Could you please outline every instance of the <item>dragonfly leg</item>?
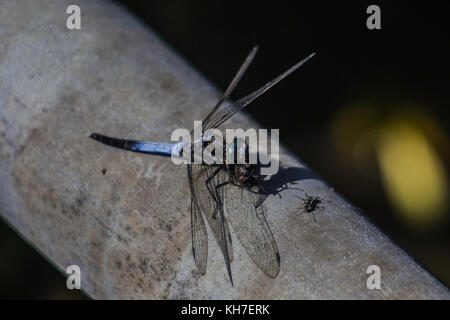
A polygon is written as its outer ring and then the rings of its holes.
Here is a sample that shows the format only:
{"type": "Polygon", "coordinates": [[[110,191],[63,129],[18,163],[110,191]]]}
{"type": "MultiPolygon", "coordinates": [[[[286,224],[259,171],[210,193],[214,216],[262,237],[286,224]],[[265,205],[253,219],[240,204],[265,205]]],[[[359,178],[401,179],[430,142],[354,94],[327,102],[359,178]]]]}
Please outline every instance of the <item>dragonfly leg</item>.
{"type": "Polygon", "coordinates": [[[227,182],[220,183],[220,184],[216,186],[216,190],[230,183],[229,181],[225,181],[227,182]]]}
{"type": "MultiPolygon", "coordinates": [[[[219,188],[220,188],[226,185],[230,184],[230,182],[228,181],[224,181],[226,182],[223,182],[219,184],[215,187],[215,192],[219,192],[219,188]]],[[[214,220],[217,216],[217,213],[220,208],[219,204],[215,209],[214,213],[213,214],[213,215],[214,220]]],[[[220,205],[223,206],[223,204],[220,205]]],[[[219,198],[218,196],[217,198],[219,198]]]]}
{"type": "Polygon", "coordinates": [[[216,196],[215,191],[212,187],[211,184],[212,181],[222,168],[220,167],[218,167],[205,181],[206,188],[217,204],[219,204],[218,200],[216,196]]]}
{"type": "Polygon", "coordinates": [[[257,208],[262,205],[263,202],[267,199],[268,195],[265,191],[262,184],[262,180],[260,179],[258,179],[258,191],[259,197],[255,205],[256,209],[257,208]]]}
{"type": "Polygon", "coordinates": [[[216,176],[220,171],[223,168],[219,167],[206,179],[205,184],[208,191],[215,202],[216,203],[216,207],[214,210],[212,218],[215,219],[217,218],[217,213],[222,205],[222,204],[217,196],[216,190],[213,190],[211,183],[216,176]]]}

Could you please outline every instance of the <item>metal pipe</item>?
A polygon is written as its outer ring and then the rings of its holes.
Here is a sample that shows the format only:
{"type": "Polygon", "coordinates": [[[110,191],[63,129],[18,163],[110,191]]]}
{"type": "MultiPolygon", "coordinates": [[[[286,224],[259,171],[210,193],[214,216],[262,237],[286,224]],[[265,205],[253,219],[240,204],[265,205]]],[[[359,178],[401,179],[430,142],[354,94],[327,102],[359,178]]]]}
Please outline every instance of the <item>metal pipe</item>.
{"type": "MultiPolygon", "coordinates": [[[[281,258],[281,271],[275,279],[268,278],[252,262],[232,233],[234,249],[233,274],[234,288],[230,284],[219,248],[210,235],[208,267],[204,277],[197,271],[192,255],[190,232],[189,194],[185,167],[172,164],[168,158],[131,153],[101,145],[87,137],[92,131],[128,139],[145,138],[166,142],[174,128],[191,128],[194,119],[203,119],[220,96],[216,89],[150,30],[127,12],[110,2],[77,0],[81,13],[81,30],[68,30],[65,21],[70,1],[21,0],[0,2],[0,138],[0,212],[4,219],[62,272],[72,264],[80,267],[82,289],[93,298],[136,298],[140,299],[173,298],[206,299],[210,298],[285,299],[344,298],[367,299],[427,299],[450,298],[449,290],[420,266],[367,219],[361,211],[351,205],[284,148],[280,149],[280,172],[271,179],[271,195],[266,199],[267,219],[277,243],[281,258]],[[296,197],[303,194],[299,189],[324,200],[324,209],[316,212],[316,224],[299,211],[302,201],[296,197]],[[380,289],[369,289],[372,279],[377,269],[378,265],[380,273],[380,289]]],[[[238,114],[226,124],[230,127],[259,128],[246,114],[238,114]]]]}

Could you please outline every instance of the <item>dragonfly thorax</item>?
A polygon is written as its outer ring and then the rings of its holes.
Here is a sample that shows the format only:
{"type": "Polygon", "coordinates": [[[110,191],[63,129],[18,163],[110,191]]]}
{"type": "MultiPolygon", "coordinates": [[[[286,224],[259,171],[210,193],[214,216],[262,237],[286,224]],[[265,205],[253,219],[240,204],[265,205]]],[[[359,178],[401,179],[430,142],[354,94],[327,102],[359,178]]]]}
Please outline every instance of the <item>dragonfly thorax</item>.
{"type": "Polygon", "coordinates": [[[249,161],[249,149],[247,143],[243,139],[236,137],[234,137],[233,141],[227,145],[224,151],[225,151],[225,163],[228,164],[247,164],[249,161]]]}

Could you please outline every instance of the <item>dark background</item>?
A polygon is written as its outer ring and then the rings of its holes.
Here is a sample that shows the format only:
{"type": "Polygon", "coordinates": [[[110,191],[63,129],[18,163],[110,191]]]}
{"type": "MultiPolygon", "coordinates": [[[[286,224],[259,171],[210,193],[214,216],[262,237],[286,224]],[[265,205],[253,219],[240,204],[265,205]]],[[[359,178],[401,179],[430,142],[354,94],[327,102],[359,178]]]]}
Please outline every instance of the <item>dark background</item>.
{"type": "MultiPolygon", "coordinates": [[[[399,1],[295,1],[289,2],[211,1],[115,1],[128,8],[223,91],[254,44],[260,48],[255,60],[233,95],[235,100],[257,88],[312,52],[318,53],[311,61],[251,105],[247,110],[265,128],[280,128],[280,141],[354,204],[359,207],[389,236],[446,285],[450,284],[450,233],[448,193],[450,158],[448,145],[449,101],[448,84],[449,70],[447,11],[439,3],[399,1]],[[381,30],[369,30],[366,26],[366,7],[376,3],[381,9],[381,30]],[[408,164],[413,159],[407,171],[393,182],[388,172],[398,172],[408,164]],[[382,159],[383,149],[388,155],[382,159]],[[399,205],[399,193],[403,200],[399,205]]],[[[65,286],[65,278],[3,223],[0,227],[0,244],[3,261],[0,265],[0,297],[15,298],[83,298],[83,294],[68,291],[65,286]]]]}

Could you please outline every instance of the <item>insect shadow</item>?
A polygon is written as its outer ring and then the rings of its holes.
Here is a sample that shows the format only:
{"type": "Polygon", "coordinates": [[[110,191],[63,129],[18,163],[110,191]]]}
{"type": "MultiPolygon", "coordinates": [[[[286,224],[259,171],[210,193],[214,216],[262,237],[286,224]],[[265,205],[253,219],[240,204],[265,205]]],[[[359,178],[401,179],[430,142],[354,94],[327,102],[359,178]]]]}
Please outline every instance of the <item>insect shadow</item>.
{"type": "Polygon", "coordinates": [[[271,195],[277,195],[281,200],[281,192],[285,190],[298,190],[303,191],[303,189],[296,187],[299,181],[307,179],[313,179],[320,180],[319,176],[310,170],[306,168],[293,167],[289,167],[281,165],[277,174],[272,176],[267,180],[262,181],[262,186],[264,193],[260,202],[261,204],[271,195]]]}

